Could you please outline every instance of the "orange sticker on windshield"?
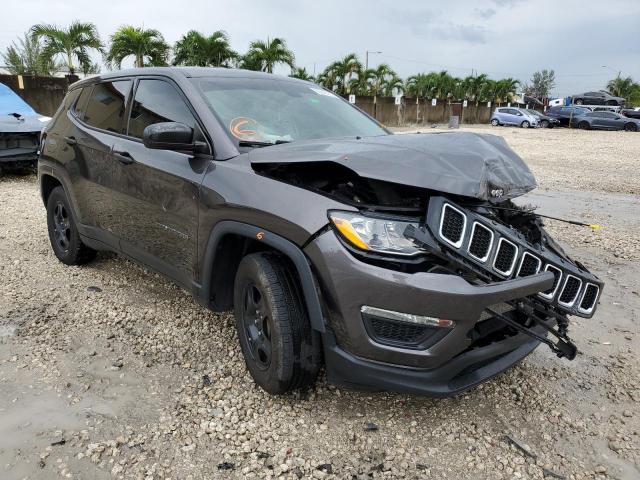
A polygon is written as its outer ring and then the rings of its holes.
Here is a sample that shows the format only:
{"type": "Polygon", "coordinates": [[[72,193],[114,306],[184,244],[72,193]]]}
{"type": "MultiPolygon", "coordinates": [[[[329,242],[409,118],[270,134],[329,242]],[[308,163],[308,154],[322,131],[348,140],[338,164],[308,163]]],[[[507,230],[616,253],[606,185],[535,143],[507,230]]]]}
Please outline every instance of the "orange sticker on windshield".
{"type": "Polygon", "coordinates": [[[229,128],[232,135],[239,139],[244,140],[255,140],[258,136],[258,122],[252,118],[244,117],[237,117],[231,120],[229,128]]]}

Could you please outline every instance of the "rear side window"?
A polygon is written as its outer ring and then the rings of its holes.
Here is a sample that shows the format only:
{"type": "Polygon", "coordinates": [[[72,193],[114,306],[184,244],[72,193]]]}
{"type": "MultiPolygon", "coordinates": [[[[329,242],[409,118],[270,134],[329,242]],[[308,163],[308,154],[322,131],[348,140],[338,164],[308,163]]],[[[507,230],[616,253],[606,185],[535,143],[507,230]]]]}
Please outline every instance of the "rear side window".
{"type": "Polygon", "coordinates": [[[182,97],[173,85],[163,80],[145,79],[139,81],[136,91],[129,123],[129,135],[138,138],[142,138],[144,129],[150,125],[163,122],[180,122],[194,129],[196,128],[196,120],[182,97]]]}
{"type": "Polygon", "coordinates": [[[131,80],[118,80],[120,81],[105,82],[94,85],[83,119],[86,123],[97,128],[120,134],[125,133],[126,129],[125,113],[127,100],[132,84],[131,80]]]}

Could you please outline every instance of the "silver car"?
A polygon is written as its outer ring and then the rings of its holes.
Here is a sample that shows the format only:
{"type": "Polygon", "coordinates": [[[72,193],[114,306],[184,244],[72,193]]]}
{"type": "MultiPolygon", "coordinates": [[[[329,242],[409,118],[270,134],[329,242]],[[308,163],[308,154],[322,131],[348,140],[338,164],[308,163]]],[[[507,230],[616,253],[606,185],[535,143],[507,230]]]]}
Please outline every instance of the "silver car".
{"type": "Polygon", "coordinates": [[[525,109],[513,107],[498,107],[493,113],[490,122],[493,126],[506,125],[512,125],[519,126],[523,128],[536,127],[538,126],[538,118],[525,109]]]}

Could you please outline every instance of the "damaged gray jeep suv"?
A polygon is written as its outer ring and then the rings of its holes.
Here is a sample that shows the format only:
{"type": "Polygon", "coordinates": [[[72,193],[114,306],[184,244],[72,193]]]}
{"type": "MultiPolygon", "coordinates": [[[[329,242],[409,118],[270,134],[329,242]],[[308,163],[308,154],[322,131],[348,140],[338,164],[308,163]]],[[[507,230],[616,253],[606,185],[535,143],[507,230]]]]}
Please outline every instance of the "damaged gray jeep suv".
{"type": "Polygon", "coordinates": [[[197,68],[146,68],[106,74],[74,84],[44,134],[38,172],[53,252],[64,264],[75,265],[90,261],[98,249],[117,252],[173,279],[204,305],[216,311],[234,310],[238,336],[247,367],[257,384],[272,394],[282,393],[313,383],[323,365],[330,382],[345,386],[446,396],[458,393],[494,376],[525,357],[543,341],[560,356],[573,359],[577,349],[567,336],[568,316],[592,317],[604,285],[580,263],[569,258],[545,230],[539,216],[511,201],[537,186],[528,166],[497,136],[462,133],[392,135],[377,122],[331,92],[309,82],[241,70],[197,68]]]}

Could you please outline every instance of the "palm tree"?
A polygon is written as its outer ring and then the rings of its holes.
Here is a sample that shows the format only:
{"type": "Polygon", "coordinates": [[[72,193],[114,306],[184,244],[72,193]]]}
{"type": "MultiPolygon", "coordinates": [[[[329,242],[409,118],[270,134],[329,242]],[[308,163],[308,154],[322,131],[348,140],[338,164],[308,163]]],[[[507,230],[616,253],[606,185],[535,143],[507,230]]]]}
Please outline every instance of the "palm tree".
{"type": "Polygon", "coordinates": [[[293,68],[295,59],[293,52],[287,48],[285,40],[278,38],[274,38],[265,42],[258,40],[251,42],[246,57],[255,62],[260,62],[262,67],[261,70],[269,73],[273,73],[273,67],[279,64],[285,64],[293,68]]]}
{"type": "Polygon", "coordinates": [[[91,64],[91,59],[89,55],[89,50],[93,49],[103,52],[103,47],[96,28],[94,24],[90,23],[82,23],[78,21],[74,21],[67,29],[59,28],[54,25],[46,24],[42,24],[34,25],[31,29],[31,37],[34,42],[43,41],[42,55],[44,59],[48,58],[50,59],[54,58],[58,55],[63,55],[70,74],[75,74],[76,69],[74,63],[74,57],[83,68],[91,64]]]}
{"type": "Polygon", "coordinates": [[[53,58],[42,55],[42,45],[32,39],[30,35],[26,34],[20,39],[7,48],[6,53],[2,54],[2,57],[7,69],[12,75],[52,76],[60,67],[53,58]]]}
{"type": "Polygon", "coordinates": [[[111,43],[109,50],[106,56],[106,60],[109,65],[115,65],[116,68],[120,68],[124,59],[130,56],[134,56],[135,60],[134,64],[136,67],[153,66],[161,66],[166,64],[170,48],[159,31],[154,29],[147,29],[130,26],[122,26],[110,37],[111,43]]]}
{"type": "Polygon", "coordinates": [[[386,79],[383,84],[383,88],[384,94],[388,96],[393,96],[395,92],[395,94],[403,94],[405,89],[405,85],[402,79],[394,74],[386,79]]]}
{"type": "Polygon", "coordinates": [[[308,81],[314,81],[314,77],[308,73],[304,67],[300,68],[301,67],[297,67],[297,69],[296,67],[290,76],[289,74],[290,77],[308,81]]]}
{"type": "Polygon", "coordinates": [[[519,81],[509,77],[509,78],[502,79],[497,81],[495,87],[495,98],[499,103],[508,102],[512,100],[518,85],[521,83],[519,81]]]}
{"type": "Polygon", "coordinates": [[[180,39],[176,44],[174,50],[175,52],[174,65],[218,66],[230,67],[233,60],[237,59],[238,54],[230,48],[228,35],[223,31],[215,31],[211,36],[207,37],[192,29],[180,39]]]}
{"type": "Polygon", "coordinates": [[[619,76],[607,82],[607,90],[613,94],[613,95],[625,98],[629,97],[632,95],[634,88],[637,88],[638,84],[635,83],[631,77],[623,78],[619,76]]]}
{"type": "Polygon", "coordinates": [[[383,63],[379,64],[377,68],[371,71],[370,76],[370,88],[371,92],[375,97],[384,93],[385,83],[390,77],[396,76],[395,72],[391,69],[389,65],[383,63]]]}

